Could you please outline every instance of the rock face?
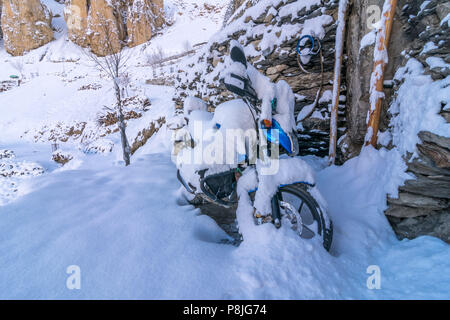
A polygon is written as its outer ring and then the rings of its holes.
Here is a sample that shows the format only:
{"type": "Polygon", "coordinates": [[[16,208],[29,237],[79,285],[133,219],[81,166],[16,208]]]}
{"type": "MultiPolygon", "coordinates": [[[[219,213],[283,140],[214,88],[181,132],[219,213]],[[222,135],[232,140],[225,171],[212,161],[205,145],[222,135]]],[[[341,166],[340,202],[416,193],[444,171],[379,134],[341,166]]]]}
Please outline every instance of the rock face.
{"type": "Polygon", "coordinates": [[[164,22],[164,4],[162,0],[68,0],[64,12],[65,19],[68,26],[70,40],[83,47],[90,47],[93,53],[102,56],[118,52],[123,46],[127,44],[131,47],[147,42],[152,36],[156,29],[163,26],[164,22]]]}
{"type": "Polygon", "coordinates": [[[347,37],[347,50],[348,60],[346,73],[347,73],[348,96],[347,105],[348,127],[347,135],[348,157],[357,155],[364,141],[364,137],[367,129],[366,119],[369,106],[369,89],[370,79],[373,68],[373,54],[374,48],[373,44],[362,49],[360,45],[362,38],[371,34],[374,38],[373,27],[369,26],[372,21],[374,22],[378,20],[381,14],[379,9],[383,6],[383,0],[361,0],[360,5],[351,6],[349,10],[347,37]],[[375,7],[369,8],[371,6],[375,7]]]}
{"type": "Polygon", "coordinates": [[[89,12],[87,24],[89,40],[89,44],[92,51],[99,56],[103,56],[118,52],[122,49],[126,36],[126,32],[121,13],[118,10],[120,3],[118,0],[114,1],[108,0],[98,0],[90,2],[89,12]]]}
{"type": "Polygon", "coordinates": [[[128,46],[133,47],[146,42],[151,39],[154,29],[162,26],[164,22],[163,15],[163,1],[161,0],[154,1],[148,0],[134,0],[132,4],[128,9],[127,20],[128,46]]]}
{"type": "Polygon", "coordinates": [[[70,40],[80,46],[85,47],[89,46],[89,41],[87,33],[88,17],[88,0],[68,0],[64,9],[64,15],[68,30],[68,36],[70,40]]]}
{"type": "Polygon", "coordinates": [[[5,46],[7,52],[15,56],[21,55],[28,51],[39,47],[49,42],[53,39],[53,31],[51,27],[51,21],[52,19],[50,11],[38,0],[3,0],[3,9],[1,22],[5,46]]]}

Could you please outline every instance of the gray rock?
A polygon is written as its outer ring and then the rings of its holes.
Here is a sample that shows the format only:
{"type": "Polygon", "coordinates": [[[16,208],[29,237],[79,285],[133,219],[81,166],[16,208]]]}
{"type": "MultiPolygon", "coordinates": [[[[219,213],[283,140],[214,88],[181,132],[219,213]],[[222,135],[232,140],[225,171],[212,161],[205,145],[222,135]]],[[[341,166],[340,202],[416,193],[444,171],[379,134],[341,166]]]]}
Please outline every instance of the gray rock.
{"type": "Polygon", "coordinates": [[[428,216],[420,216],[413,218],[405,218],[405,219],[388,216],[388,219],[396,234],[399,239],[407,238],[408,239],[413,239],[417,237],[427,235],[437,237],[450,244],[450,213],[448,209],[428,216]]]}
{"type": "Polygon", "coordinates": [[[409,180],[405,181],[405,185],[399,187],[399,190],[412,193],[419,195],[438,198],[450,199],[450,178],[447,176],[428,176],[417,175],[417,180],[409,180]]]}
{"type": "Polygon", "coordinates": [[[438,17],[441,21],[450,13],[450,1],[448,1],[446,2],[437,4],[435,9],[438,17]]]}
{"type": "MultiPolygon", "coordinates": [[[[395,205],[392,207],[399,206],[404,206],[408,207],[424,209],[429,210],[440,210],[444,209],[449,208],[449,201],[445,199],[440,198],[436,198],[419,195],[406,192],[400,192],[397,199],[391,198],[388,197],[388,204],[395,205]]],[[[402,217],[402,215],[395,214],[399,211],[397,210],[391,211],[387,210],[386,213],[387,215],[391,215],[399,217],[402,217]]],[[[421,215],[420,213],[416,215],[421,215]]]]}

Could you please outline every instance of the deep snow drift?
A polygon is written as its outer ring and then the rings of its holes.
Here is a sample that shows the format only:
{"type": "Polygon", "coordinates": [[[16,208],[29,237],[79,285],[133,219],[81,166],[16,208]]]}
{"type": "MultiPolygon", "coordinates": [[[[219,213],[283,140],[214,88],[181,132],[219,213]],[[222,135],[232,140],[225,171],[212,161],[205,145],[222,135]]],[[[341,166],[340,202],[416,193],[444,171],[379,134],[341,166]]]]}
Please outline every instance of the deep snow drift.
{"type": "MultiPolygon", "coordinates": [[[[449,298],[450,280],[442,276],[450,273],[450,247],[440,240],[429,237],[399,241],[394,236],[380,208],[385,193],[383,185],[389,177],[383,176],[389,156],[387,152],[367,149],[364,154],[340,167],[320,168],[324,160],[313,158],[305,158],[318,168],[317,177],[319,188],[327,199],[335,226],[335,236],[331,255],[324,250],[319,241],[303,241],[288,227],[277,230],[271,225],[254,226],[250,207],[241,207],[237,218],[245,240],[238,248],[218,243],[227,235],[208,217],[199,215],[199,211],[183,203],[179,196],[179,184],[175,176],[175,166],[171,163],[169,152],[134,156],[131,166],[125,168],[110,157],[88,155],[78,169],[62,171],[43,161],[48,173],[27,181],[28,194],[0,208],[0,298],[156,298],[198,298],[213,299],[250,298],[268,299],[399,298],[449,298]],[[81,290],[70,290],[66,288],[67,268],[72,265],[80,266],[81,273],[81,290]],[[365,284],[369,275],[365,272],[370,265],[379,265],[381,272],[381,290],[369,290],[365,284]],[[368,179],[379,183],[367,184],[368,179]]],[[[47,151],[40,145],[17,146],[18,153],[33,150],[29,160],[39,161],[47,151]]]]}

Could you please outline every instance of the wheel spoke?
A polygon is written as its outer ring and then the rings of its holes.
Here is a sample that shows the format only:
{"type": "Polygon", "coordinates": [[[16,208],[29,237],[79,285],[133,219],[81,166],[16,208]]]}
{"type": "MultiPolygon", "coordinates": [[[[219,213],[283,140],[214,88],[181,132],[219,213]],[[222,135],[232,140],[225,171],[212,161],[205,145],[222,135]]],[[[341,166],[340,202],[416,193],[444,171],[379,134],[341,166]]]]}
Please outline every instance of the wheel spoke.
{"type": "Polygon", "coordinates": [[[283,209],[284,213],[283,217],[290,222],[291,227],[301,238],[306,240],[315,238],[316,236],[324,238],[321,239],[326,250],[328,250],[331,242],[332,232],[323,229],[324,223],[320,208],[312,196],[306,191],[301,188],[294,185],[285,188],[281,188],[282,198],[280,202],[280,207],[283,209]],[[306,205],[305,211],[302,209],[306,205]]]}
{"type": "Polygon", "coordinates": [[[299,214],[301,214],[303,205],[304,203],[303,199],[300,201],[302,201],[298,211],[299,214]]]}
{"type": "Polygon", "coordinates": [[[302,229],[301,236],[302,238],[306,238],[308,239],[312,238],[317,234],[305,225],[303,223],[302,225],[302,229]]]}

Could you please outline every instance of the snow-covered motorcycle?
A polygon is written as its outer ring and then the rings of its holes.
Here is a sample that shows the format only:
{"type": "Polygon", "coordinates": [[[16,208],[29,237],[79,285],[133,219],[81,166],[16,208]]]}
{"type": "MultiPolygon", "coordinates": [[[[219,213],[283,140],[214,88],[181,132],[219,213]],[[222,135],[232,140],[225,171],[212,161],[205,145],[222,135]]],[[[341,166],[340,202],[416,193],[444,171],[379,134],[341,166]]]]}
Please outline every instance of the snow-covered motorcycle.
{"type": "MultiPolygon", "coordinates": [[[[225,88],[241,97],[218,105],[213,113],[208,112],[205,102],[197,98],[188,97],[184,104],[184,114],[180,119],[175,137],[175,147],[173,153],[178,169],[177,175],[179,180],[190,195],[189,202],[200,207],[203,205],[214,206],[235,210],[243,192],[248,193],[255,209],[253,214],[256,224],[271,222],[278,228],[285,225],[290,226],[301,238],[308,239],[319,237],[325,249],[330,250],[333,232],[332,223],[327,214],[325,203],[315,185],[313,170],[301,159],[295,156],[298,151],[298,142],[289,123],[293,117],[293,94],[286,82],[278,83],[276,97],[270,100],[270,121],[266,111],[262,110],[262,102],[256,91],[248,74],[257,70],[247,64],[243,50],[237,42],[232,42],[230,46],[230,56],[232,64],[224,78],[225,88]],[[290,108],[284,109],[289,116],[287,121],[280,104],[291,104],[290,108]],[[283,127],[291,128],[291,133],[286,133],[283,127]]],[[[266,87],[259,92],[267,93],[266,87]]]]}

